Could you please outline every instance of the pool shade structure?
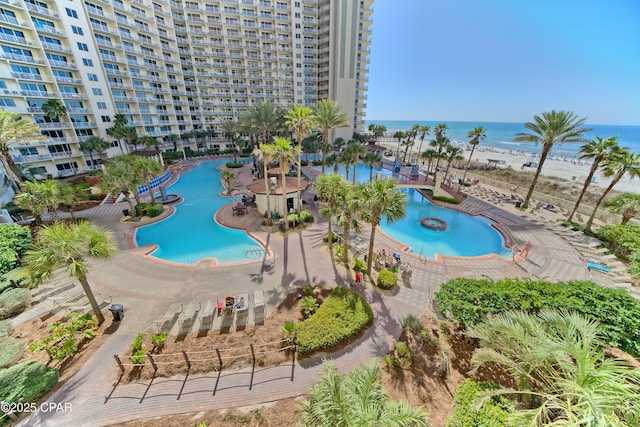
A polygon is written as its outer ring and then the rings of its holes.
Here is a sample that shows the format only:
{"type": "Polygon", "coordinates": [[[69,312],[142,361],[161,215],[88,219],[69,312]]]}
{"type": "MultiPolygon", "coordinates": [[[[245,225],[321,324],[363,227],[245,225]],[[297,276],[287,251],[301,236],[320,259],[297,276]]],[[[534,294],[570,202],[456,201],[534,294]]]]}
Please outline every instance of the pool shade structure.
{"type": "MultiPolygon", "coordinates": [[[[269,190],[270,206],[273,213],[277,213],[282,218],[292,210],[297,210],[297,197],[298,185],[296,177],[286,177],[286,192],[287,205],[283,210],[282,201],[282,191],[281,178],[276,176],[270,176],[270,189],[269,190]]],[[[266,213],[267,209],[267,196],[265,186],[264,179],[259,179],[247,185],[247,189],[254,193],[256,196],[255,202],[259,212],[266,213]]],[[[308,186],[308,182],[303,179],[300,183],[300,192],[306,190],[308,186]]],[[[273,169],[269,170],[269,176],[273,170],[273,169]]]]}

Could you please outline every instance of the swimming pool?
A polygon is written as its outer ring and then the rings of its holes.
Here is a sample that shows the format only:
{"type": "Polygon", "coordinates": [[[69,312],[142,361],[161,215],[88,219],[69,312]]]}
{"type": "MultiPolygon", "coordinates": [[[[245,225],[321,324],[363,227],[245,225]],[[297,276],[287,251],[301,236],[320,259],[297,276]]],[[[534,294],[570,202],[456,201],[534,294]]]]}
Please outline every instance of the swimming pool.
{"type": "MultiPolygon", "coordinates": [[[[465,213],[436,206],[414,189],[401,189],[407,196],[407,203],[406,216],[393,224],[387,224],[384,217],[380,225],[383,231],[393,238],[409,246],[408,252],[423,256],[427,258],[435,258],[438,254],[452,256],[471,257],[493,254],[511,258],[511,251],[505,247],[502,235],[491,225],[492,221],[482,216],[472,216],[465,213]],[[444,231],[422,226],[420,220],[426,217],[438,218],[448,223],[444,231]]],[[[361,182],[369,181],[369,165],[359,164],[356,169],[356,181],[361,182]]],[[[373,173],[374,178],[377,171],[381,172],[383,176],[392,176],[391,171],[374,166],[373,173]]],[[[339,166],[339,173],[345,177],[345,167],[339,166]]],[[[349,181],[352,181],[353,165],[349,173],[349,181]]],[[[333,173],[333,166],[326,169],[327,173],[333,173]]]]}
{"type": "Polygon", "coordinates": [[[180,194],[185,201],[175,206],[176,211],[171,217],[156,223],[136,228],[135,241],[138,246],[150,244],[158,245],[157,249],[150,254],[153,257],[181,264],[192,264],[206,258],[215,258],[218,264],[230,264],[263,258],[265,251],[264,247],[242,230],[230,229],[218,224],[214,219],[215,213],[223,206],[238,198],[223,197],[218,194],[225,189],[220,181],[220,172],[215,168],[226,161],[216,161],[202,162],[188,172],[182,174],[177,182],[171,186],[168,192],[180,194]]]}

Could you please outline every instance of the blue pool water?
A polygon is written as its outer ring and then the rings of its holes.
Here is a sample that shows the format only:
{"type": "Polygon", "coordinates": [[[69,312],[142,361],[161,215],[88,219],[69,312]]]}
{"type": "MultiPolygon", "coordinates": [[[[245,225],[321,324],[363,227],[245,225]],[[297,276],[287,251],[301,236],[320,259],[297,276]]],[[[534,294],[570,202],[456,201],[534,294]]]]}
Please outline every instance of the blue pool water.
{"type": "MultiPolygon", "coordinates": [[[[501,234],[491,226],[491,221],[485,217],[479,216],[472,216],[461,212],[440,207],[433,204],[414,189],[403,189],[407,197],[407,203],[406,216],[393,224],[388,224],[382,219],[381,227],[388,235],[410,247],[409,252],[429,258],[435,258],[437,254],[468,257],[495,254],[511,258],[511,251],[504,247],[504,240],[501,234]],[[448,225],[445,230],[434,230],[421,225],[420,220],[424,217],[435,217],[446,221],[448,225]]],[[[369,179],[370,169],[368,165],[359,164],[356,169],[356,181],[363,182],[369,179]]],[[[391,171],[374,166],[373,177],[377,171],[381,171],[383,176],[391,176],[391,171]]],[[[339,166],[339,173],[345,176],[345,167],[339,166]]],[[[353,166],[351,166],[348,181],[352,182],[353,166]]],[[[326,169],[327,173],[333,173],[333,167],[326,169]]]]}
{"type": "Polygon", "coordinates": [[[192,264],[204,258],[215,258],[218,264],[227,264],[259,259],[264,256],[264,247],[247,235],[244,231],[226,228],[215,222],[214,215],[221,207],[229,203],[232,199],[218,195],[224,188],[220,181],[220,172],[215,168],[226,161],[201,162],[190,171],[181,175],[180,179],[169,188],[168,193],[176,193],[183,197],[184,201],[176,206],[177,210],[174,215],[160,222],[137,228],[135,240],[138,245],[155,244],[159,246],[151,255],[157,258],[181,264],[192,264]]]}

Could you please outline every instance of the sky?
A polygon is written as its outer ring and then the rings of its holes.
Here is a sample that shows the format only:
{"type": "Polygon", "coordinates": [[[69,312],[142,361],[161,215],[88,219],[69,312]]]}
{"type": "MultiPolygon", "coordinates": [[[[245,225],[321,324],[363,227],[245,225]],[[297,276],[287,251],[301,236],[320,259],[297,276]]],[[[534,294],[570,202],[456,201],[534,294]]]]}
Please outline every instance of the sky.
{"type": "Polygon", "coordinates": [[[640,0],[376,0],[374,6],[366,120],[426,120],[520,122],[532,121],[533,116],[552,109],[572,111],[592,124],[640,125],[640,0]]]}

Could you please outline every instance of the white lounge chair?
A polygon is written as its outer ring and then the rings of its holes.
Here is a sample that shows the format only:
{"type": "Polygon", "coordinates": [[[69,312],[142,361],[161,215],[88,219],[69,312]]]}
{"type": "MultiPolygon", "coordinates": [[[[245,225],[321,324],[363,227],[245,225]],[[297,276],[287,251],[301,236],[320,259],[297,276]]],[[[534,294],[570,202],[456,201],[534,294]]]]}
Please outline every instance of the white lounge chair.
{"type": "Polygon", "coordinates": [[[180,303],[177,303],[170,305],[163,315],[156,323],[158,331],[162,331],[163,328],[166,323],[174,319],[178,315],[184,311],[184,306],[180,303]]]}
{"type": "Polygon", "coordinates": [[[182,330],[185,323],[192,321],[196,313],[200,311],[202,307],[200,302],[198,303],[189,303],[180,314],[178,320],[179,325],[182,330]]]}
{"type": "Polygon", "coordinates": [[[253,299],[254,311],[260,309],[264,310],[265,305],[264,298],[264,294],[263,290],[257,290],[253,292],[253,299]]]}
{"type": "Polygon", "coordinates": [[[248,294],[240,294],[236,300],[235,307],[235,311],[236,311],[238,315],[246,315],[248,312],[249,301],[248,294]]]}
{"type": "Polygon", "coordinates": [[[198,314],[198,317],[200,321],[201,327],[207,324],[212,324],[217,310],[217,304],[211,300],[207,300],[202,307],[198,314]]]}

